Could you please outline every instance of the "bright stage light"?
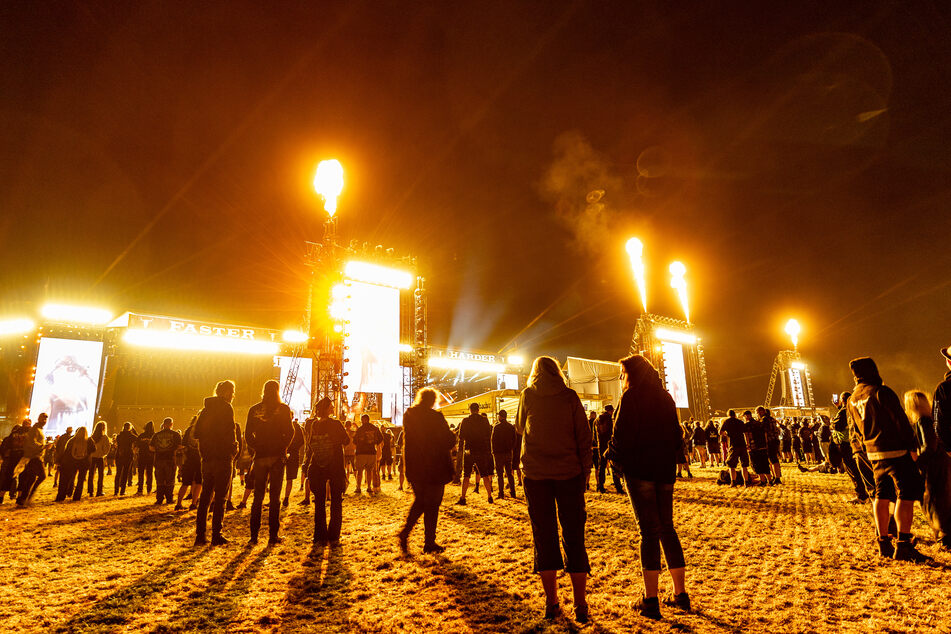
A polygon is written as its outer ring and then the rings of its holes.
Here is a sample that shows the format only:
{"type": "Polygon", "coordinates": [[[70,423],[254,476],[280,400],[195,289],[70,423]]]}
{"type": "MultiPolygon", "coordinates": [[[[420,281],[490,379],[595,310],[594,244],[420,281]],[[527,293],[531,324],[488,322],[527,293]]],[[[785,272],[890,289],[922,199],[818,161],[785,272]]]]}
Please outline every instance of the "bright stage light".
{"type": "Polygon", "coordinates": [[[799,323],[796,319],[790,319],[787,323],[785,327],[785,331],[791,338],[795,350],[798,346],[798,337],[801,331],[801,327],[799,323]]]}
{"type": "Polygon", "coordinates": [[[428,362],[430,368],[462,371],[466,371],[497,374],[505,372],[506,366],[501,364],[468,360],[441,358],[443,357],[431,357],[428,362]]]}
{"type": "Polygon", "coordinates": [[[42,307],[41,312],[42,316],[48,320],[66,323],[98,325],[103,325],[109,323],[113,317],[111,312],[107,310],[99,308],[82,306],[77,306],[55,303],[48,303],[42,307]]]}
{"type": "Polygon", "coordinates": [[[697,337],[689,333],[661,328],[654,329],[654,336],[661,341],[666,341],[691,345],[697,343],[697,337]]]}
{"type": "Polygon", "coordinates": [[[281,346],[275,342],[236,339],[224,337],[184,334],[175,332],[167,332],[136,329],[128,329],[122,339],[127,343],[144,347],[192,351],[277,355],[281,346]]]}
{"type": "Polygon", "coordinates": [[[325,199],[324,208],[332,218],[335,213],[337,208],[337,199],[340,195],[344,186],[343,169],[339,161],[335,159],[321,161],[318,165],[313,182],[315,191],[325,199]]]}
{"type": "Polygon", "coordinates": [[[35,323],[32,319],[26,318],[14,318],[0,321],[0,336],[20,334],[32,332],[35,328],[35,323]]]}
{"type": "Polygon", "coordinates": [[[403,353],[410,353],[414,352],[414,349],[412,345],[408,344],[401,344],[403,343],[399,344],[399,351],[403,353]]]}
{"type": "Polygon", "coordinates": [[[791,363],[791,367],[794,369],[801,370],[805,370],[807,366],[806,365],[806,364],[800,361],[796,361],[791,363]]]}
{"type": "Polygon", "coordinates": [[[690,322],[689,313],[689,309],[687,291],[687,285],[684,277],[686,273],[686,268],[679,260],[671,263],[669,270],[672,276],[671,285],[677,292],[688,323],[690,322]]]}
{"type": "Polygon", "coordinates": [[[346,277],[352,280],[403,289],[407,289],[411,287],[414,277],[408,272],[359,261],[351,261],[346,264],[344,271],[346,277]]]}
{"type": "Polygon", "coordinates": [[[285,330],[282,334],[283,340],[288,343],[304,343],[308,341],[309,337],[306,333],[296,330],[290,329],[292,330],[285,330]]]}
{"type": "Polygon", "coordinates": [[[524,357],[520,355],[510,355],[507,359],[508,364],[514,366],[520,366],[524,365],[525,361],[524,357]]]}
{"type": "Polygon", "coordinates": [[[642,301],[642,305],[645,312],[647,311],[646,290],[646,271],[643,259],[643,242],[639,239],[633,236],[626,244],[626,249],[629,255],[636,284],[642,301]]]}

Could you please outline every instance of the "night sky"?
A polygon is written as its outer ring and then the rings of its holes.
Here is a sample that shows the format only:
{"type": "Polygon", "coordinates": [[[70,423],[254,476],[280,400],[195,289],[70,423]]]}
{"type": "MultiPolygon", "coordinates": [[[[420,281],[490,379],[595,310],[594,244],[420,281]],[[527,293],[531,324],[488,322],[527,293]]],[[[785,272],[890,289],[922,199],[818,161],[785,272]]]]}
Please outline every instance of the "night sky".
{"type": "Polygon", "coordinates": [[[851,384],[847,361],[863,354],[877,358],[887,384],[930,390],[944,373],[938,349],[949,344],[951,201],[951,11],[938,2],[697,2],[509,2],[468,3],[64,2],[0,3],[0,314],[31,312],[45,298],[91,303],[112,308],[281,328],[297,323],[306,292],[303,241],[321,239],[321,207],[310,186],[317,161],[334,156],[344,164],[347,182],[339,210],[340,236],[416,255],[430,288],[431,343],[500,351],[542,311],[546,313],[516,341],[524,353],[616,359],[627,353],[639,307],[624,249],[626,238],[637,234],[647,245],[650,311],[681,317],[666,267],[677,258],[687,264],[693,319],[704,339],[714,407],[760,403],[776,351],[788,345],[782,326],[790,316],[803,322],[802,346],[820,400],[851,384]],[[591,206],[586,195],[600,189],[604,197],[591,206]]]}

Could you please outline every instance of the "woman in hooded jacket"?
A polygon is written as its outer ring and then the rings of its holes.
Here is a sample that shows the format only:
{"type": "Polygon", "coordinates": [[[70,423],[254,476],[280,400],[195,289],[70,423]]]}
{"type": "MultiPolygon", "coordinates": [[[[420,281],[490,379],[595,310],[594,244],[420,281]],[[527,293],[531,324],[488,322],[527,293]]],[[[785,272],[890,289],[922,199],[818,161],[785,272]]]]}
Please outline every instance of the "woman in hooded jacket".
{"type": "Polygon", "coordinates": [[[106,458],[111,450],[112,444],[109,438],[106,434],[106,425],[105,421],[98,421],[94,429],[91,439],[93,441],[95,448],[91,455],[89,477],[88,475],[87,493],[90,498],[94,495],[94,480],[98,477],[95,496],[103,496],[103,483],[106,458]]]}
{"type": "Polygon", "coordinates": [[[685,587],[685,561],[682,547],[673,523],[673,493],[678,457],[682,451],[682,439],[675,402],[664,387],[657,371],[642,355],[632,355],[620,360],[623,394],[615,415],[614,434],[606,455],[622,470],[641,533],[640,551],[645,589],[641,610],[643,616],[656,619],[661,618],[658,596],[658,584],[661,567],[661,546],[665,556],[674,587],[673,598],[668,602],[688,612],[691,605],[685,587]]]}
{"type": "Polygon", "coordinates": [[[586,583],[590,568],[584,537],[586,517],[584,494],[588,472],[592,469],[591,430],[578,394],[568,386],[557,362],[549,357],[539,357],[534,362],[527,386],[521,393],[515,424],[516,432],[522,436],[521,457],[523,484],[534,541],[534,571],[539,574],[546,597],[546,618],[553,619],[561,614],[557,590],[557,572],[566,568],[572,584],[575,615],[579,622],[587,622],[586,583]],[[565,554],[564,560],[559,543],[559,521],[565,554]]]}
{"type": "Polygon", "coordinates": [[[79,427],[75,434],[67,442],[62,460],[61,470],[56,501],[65,501],[71,494],[74,501],[81,500],[85,478],[90,466],[91,455],[95,448],[95,442],[88,436],[88,432],[85,427],[79,427]]]}

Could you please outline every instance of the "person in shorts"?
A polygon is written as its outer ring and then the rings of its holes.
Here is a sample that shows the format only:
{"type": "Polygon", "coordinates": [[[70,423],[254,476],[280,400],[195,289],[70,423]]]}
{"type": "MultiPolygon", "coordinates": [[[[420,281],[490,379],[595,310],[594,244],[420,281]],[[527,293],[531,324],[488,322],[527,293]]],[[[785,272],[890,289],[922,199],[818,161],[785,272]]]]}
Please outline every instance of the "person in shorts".
{"type": "Polygon", "coordinates": [[[729,444],[726,460],[731,476],[731,486],[737,486],[741,483],[737,480],[737,465],[741,466],[744,478],[743,482],[746,486],[751,486],[751,477],[749,472],[750,460],[747,446],[746,433],[746,425],[736,417],[734,410],[729,410],[729,417],[722,423],[720,431],[721,437],[727,440],[729,444]]]}
{"type": "Polygon", "coordinates": [[[371,422],[369,415],[363,414],[361,418],[361,424],[353,436],[353,441],[355,446],[356,484],[355,494],[360,495],[363,476],[366,475],[366,487],[368,494],[373,494],[374,475],[377,469],[377,446],[383,442],[383,437],[378,427],[371,422]]]}
{"type": "Polygon", "coordinates": [[[182,483],[179,490],[175,510],[183,510],[183,501],[187,491],[191,488],[191,503],[188,510],[193,510],[197,507],[202,485],[202,479],[201,458],[195,433],[195,426],[198,416],[194,416],[191,421],[183,436],[183,444],[185,448],[185,459],[180,474],[182,483]]]}
{"type": "Polygon", "coordinates": [[[493,503],[493,494],[492,481],[494,473],[494,464],[491,449],[491,436],[492,428],[486,416],[480,413],[478,403],[473,403],[469,405],[470,415],[461,421],[459,430],[460,449],[464,452],[461,496],[456,504],[466,505],[466,494],[473,468],[477,468],[487,493],[489,503],[493,503]]]}

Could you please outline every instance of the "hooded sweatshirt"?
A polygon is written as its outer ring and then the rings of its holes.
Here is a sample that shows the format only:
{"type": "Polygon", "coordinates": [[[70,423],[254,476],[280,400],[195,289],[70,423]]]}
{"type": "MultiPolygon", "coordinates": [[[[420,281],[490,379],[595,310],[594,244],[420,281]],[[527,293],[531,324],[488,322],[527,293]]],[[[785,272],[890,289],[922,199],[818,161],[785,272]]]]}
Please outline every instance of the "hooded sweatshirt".
{"type": "Polygon", "coordinates": [[[565,385],[559,377],[544,373],[539,375],[535,383],[522,391],[515,422],[516,432],[522,435],[521,457],[522,469],[526,478],[537,480],[549,479],[564,480],[577,476],[591,469],[593,460],[591,448],[591,432],[583,406],[576,392],[565,385]]]}
{"type": "Polygon", "coordinates": [[[202,460],[232,460],[237,455],[239,447],[239,441],[237,429],[234,419],[234,411],[229,401],[217,396],[212,396],[204,399],[204,407],[198,417],[195,427],[195,437],[199,444],[199,450],[202,460]]]}
{"type": "Polygon", "coordinates": [[[870,460],[881,460],[900,457],[918,448],[914,432],[896,393],[884,385],[874,361],[869,358],[858,358],[849,363],[856,381],[856,387],[848,403],[848,413],[850,422],[858,432],[870,460]]]}
{"type": "Polygon", "coordinates": [[[944,381],[938,385],[935,391],[933,401],[933,413],[934,425],[938,438],[942,443],[947,451],[951,446],[951,370],[945,376],[944,381]]]}
{"type": "Polygon", "coordinates": [[[251,407],[248,413],[245,435],[248,446],[254,453],[255,459],[278,457],[284,459],[287,454],[287,449],[294,436],[294,428],[291,411],[287,405],[279,401],[275,402],[269,402],[261,401],[251,407]]]}

